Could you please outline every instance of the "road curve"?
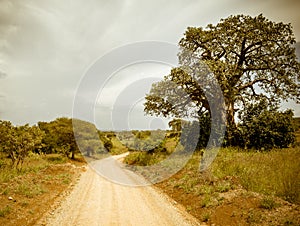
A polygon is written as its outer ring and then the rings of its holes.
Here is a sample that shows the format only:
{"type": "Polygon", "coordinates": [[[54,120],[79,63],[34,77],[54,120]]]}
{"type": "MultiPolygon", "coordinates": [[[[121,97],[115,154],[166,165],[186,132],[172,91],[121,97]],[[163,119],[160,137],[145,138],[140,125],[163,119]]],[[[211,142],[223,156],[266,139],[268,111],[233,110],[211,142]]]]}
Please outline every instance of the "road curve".
{"type": "MultiPolygon", "coordinates": [[[[146,186],[138,187],[126,186],[112,182],[97,174],[95,170],[87,166],[87,171],[82,174],[80,179],[70,194],[65,199],[56,210],[42,220],[42,225],[58,226],[56,225],[72,226],[76,225],[80,226],[107,225],[122,225],[126,226],[133,225],[189,225],[200,225],[193,217],[186,212],[178,205],[157,189],[152,186],[146,186]]],[[[122,178],[124,178],[124,169],[120,168],[117,159],[123,156],[119,156],[94,162],[93,168],[103,169],[104,165],[111,177],[111,173],[118,178],[121,172],[122,178]]],[[[130,180],[133,177],[131,176],[126,179],[130,180]]]]}

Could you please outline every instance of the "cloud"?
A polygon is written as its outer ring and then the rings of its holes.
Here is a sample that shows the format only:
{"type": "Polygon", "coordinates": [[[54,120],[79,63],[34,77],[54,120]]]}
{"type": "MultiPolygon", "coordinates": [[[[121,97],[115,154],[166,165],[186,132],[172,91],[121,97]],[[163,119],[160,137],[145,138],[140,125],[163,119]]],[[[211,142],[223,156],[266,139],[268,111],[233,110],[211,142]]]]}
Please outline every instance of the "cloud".
{"type": "Polygon", "coordinates": [[[3,72],[0,71],[0,79],[2,79],[8,76],[7,75],[7,74],[3,72]]]}
{"type": "MultiPolygon", "coordinates": [[[[157,40],[178,43],[187,26],[205,26],[209,23],[215,23],[228,15],[240,13],[256,15],[261,12],[279,21],[292,22],[295,30],[296,36],[299,40],[299,27],[297,23],[299,16],[298,9],[299,1],[290,1],[279,3],[279,1],[261,1],[255,0],[255,3],[236,0],[229,0],[223,3],[218,0],[206,1],[194,1],[184,2],[180,0],[168,1],[113,0],[109,1],[103,0],[74,0],[70,5],[69,1],[53,0],[27,0],[0,0],[0,90],[5,96],[2,101],[5,111],[4,116],[13,122],[22,123],[53,119],[57,116],[72,116],[72,106],[74,95],[81,78],[95,60],[118,46],[144,40],[157,40]]],[[[103,93],[106,102],[105,106],[111,107],[120,93],[129,85],[143,78],[158,75],[151,65],[147,68],[127,68],[106,85],[103,93]]],[[[101,114],[106,114],[108,110],[103,108],[101,114]]],[[[162,75],[168,73],[163,71],[162,75]]]]}

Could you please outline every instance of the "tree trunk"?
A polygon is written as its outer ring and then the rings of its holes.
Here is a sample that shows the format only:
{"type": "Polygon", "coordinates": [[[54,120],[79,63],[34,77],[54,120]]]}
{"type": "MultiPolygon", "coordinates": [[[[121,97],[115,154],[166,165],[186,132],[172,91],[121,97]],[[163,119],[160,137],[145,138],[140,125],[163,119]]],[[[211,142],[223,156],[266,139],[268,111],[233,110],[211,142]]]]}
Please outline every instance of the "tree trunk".
{"type": "Polygon", "coordinates": [[[235,135],[236,127],[234,115],[235,114],[234,107],[234,101],[232,100],[227,100],[226,103],[226,111],[227,115],[226,120],[226,146],[231,146],[235,145],[235,135]]]}
{"type": "Polygon", "coordinates": [[[72,150],[71,155],[71,159],[73,159],[74,161],[75,157],[75,150],[72,150]]]}

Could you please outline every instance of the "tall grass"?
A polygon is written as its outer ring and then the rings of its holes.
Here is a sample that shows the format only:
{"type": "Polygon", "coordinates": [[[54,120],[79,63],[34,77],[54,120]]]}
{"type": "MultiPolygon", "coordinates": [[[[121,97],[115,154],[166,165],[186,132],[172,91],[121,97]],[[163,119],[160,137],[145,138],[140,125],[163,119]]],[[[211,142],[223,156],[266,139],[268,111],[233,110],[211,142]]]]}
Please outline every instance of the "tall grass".
{"type": "Polygon", "coordinates": [[[2,183],[6,183],[10,181],[15,177],[29,173],[36,173],[52,164],[60,164],[65,163],[67,162],[67,158],[58,154],[53,154],[45,156],[43,156],[36,154],[32,154],[27,158],[26,158],[22,167],[17,169],[13,167],[11,167],[11,160],[3,156],[0,159],[0,184],[2,183]]]}
{"type": "MultiPolygon", "coordinates": [[[[172,179],[169,181],[176,187],[182,188],[187,193],[194,192],[200,194],[206,194],[209,189],[215,192],[225,192],[236,186],[226,181],[227,176],[233,177],[247,190],[257,192],[265,195],[276,196],[280,197],[290,202],[296,203],[300,203],[300,166],[299,162],[300,156],[300,146],[293,148],[272,150],[268,152],[247,151],[235,148],[221,148],[215,160],[205,173],[199,173],[199,165],[201,158],[201,152],[196,152],[186,165],[181,171],[180,176],[176,180],[172,179]],[[214,182],[212,186],[209,182],[214,182]]],[[[167,157],[166,153],[159,153],[148,154],[144,152],[133,152],[125,158],[125,163],[133,165],[150,165],[158,163],[167,157]]]]}
{"type": "Polygon", "coordinates": [[[275,195],[281,197],[286,200],[291,202],[300,203],[300,166],[299,162],[300,156],[300,147],[293,148],[273,150],[269,152],[248,152],[242,151],[232,148],[226,148],[221,150],[218,156],[212,165],[212,173],[216,176],[220,178],[227,176],[232,176],[237,177],[242,185],[245,189],[269,195],[275,195]]]}

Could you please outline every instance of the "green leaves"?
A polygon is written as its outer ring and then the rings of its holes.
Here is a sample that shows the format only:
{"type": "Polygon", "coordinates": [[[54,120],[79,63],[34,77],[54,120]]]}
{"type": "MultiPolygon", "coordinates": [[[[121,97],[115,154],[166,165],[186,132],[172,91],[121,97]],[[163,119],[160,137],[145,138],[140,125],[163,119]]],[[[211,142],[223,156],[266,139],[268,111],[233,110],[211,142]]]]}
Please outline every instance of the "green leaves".
{"type": "Polygon", "coordinates": [[[274,107],[270,107],[266,101],[261,101],[254,104],[250,104],[246,109],[240,116],[241,123],[238,127],[242,138],[242,142],[245,147],[250,148],[260,149],[262,148],[266,150],[273,148],[285,148],[294,143],[295,139],[294,129],[293,122],[293,113],[290,109],[283,112],[278,111],[278,109],[274,107]]]}
{"type": "Polygon", "coordinates": [[[38,125],[40,129],[44,131],[46,135],[43,140],[43,142],[45,145],[43,152],[48,153],[61,153],[67,156],[73,158],[75,157],[75,153],[79,152],[76,142],[73,130],[72,119],[66,118],[62,117],[64,118],[59,118],[53,121],[48,123],[46,122],[39,122],[38,125]]]}
{"type": "Polygon", "coordinates": [[[33,150],[41,148],[42,140],[45,134],[44,132],[40,130],[36,125],[31,127],[27,124],[23,126],[13,126],[10,122],[4,121],[0,121],[0,135],[1,139],[0,142],[0,146],[3,151],[8,154],[12,161],[12,165],[17,167],[20,163],[21,165],[30,152],[35,151],[33,150]]]}
{"type": "MultiPolygon", "coordinates": [[[[199,118],[200,115],[211,111],[208,99],[216,100],[221,97],[210,78],[215,77],[223,93],[227,117],[227,128],[228,136],[233,139],[232,129],[236,129],[234,118],[236,111],[242,111],[251,100],[265,98],[271,103],[291,99],[300,101],[300,65],[296,58],[294,45],[295,39],[292,29],[291,24],[277,23],[269,20],[262,15],[254,17],[242,15],[236,15],[223,19],[216,25],[209,24],[206,28],[198,27],[188,27],[179,43],[180,50],[178,56],[180,67],[172,69],[170,73],[160,82],[153,84],[151,91],[146,97],[145,112],[149,114],[178,117],[186,117],[199,118]]],[[[227,144],[232,145],[231,140],[227,144]]]]}

